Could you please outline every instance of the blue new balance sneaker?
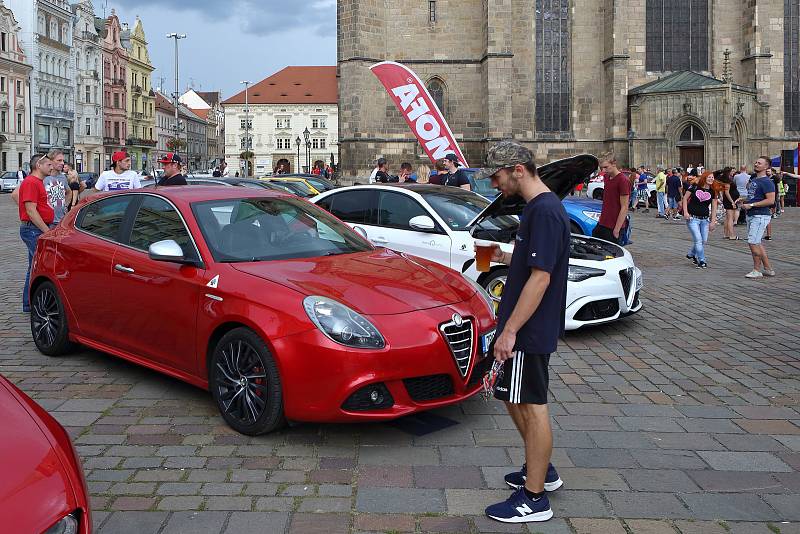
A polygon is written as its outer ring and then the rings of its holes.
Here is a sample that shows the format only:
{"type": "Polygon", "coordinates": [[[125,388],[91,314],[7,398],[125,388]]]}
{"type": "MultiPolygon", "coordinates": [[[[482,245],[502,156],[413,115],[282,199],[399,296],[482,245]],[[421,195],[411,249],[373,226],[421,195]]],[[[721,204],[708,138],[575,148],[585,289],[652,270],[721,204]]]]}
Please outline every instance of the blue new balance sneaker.
{"type": "MultiPolygon", "coordinates": [[[[544,485],[544,491],[551,492],[557,490],[564,484],[553,465],[549,463],[544,485]]],[[[527,467],[524,463],[522,469],[519,471],[510,473],[504,476],[504,480],[512,489],[518,489],[525,485],[527,471],[527,467]]]]}
{"type": "Polygon", "coordinates": [[[485,512],[487,516],[498,521],[506,523],[516,523],[539,522],[546,521],[554,517],[546,494],[535,501],[527,497],[524,489],[519,489],[512,494],[506,501],[487,507],[485,512]]]}

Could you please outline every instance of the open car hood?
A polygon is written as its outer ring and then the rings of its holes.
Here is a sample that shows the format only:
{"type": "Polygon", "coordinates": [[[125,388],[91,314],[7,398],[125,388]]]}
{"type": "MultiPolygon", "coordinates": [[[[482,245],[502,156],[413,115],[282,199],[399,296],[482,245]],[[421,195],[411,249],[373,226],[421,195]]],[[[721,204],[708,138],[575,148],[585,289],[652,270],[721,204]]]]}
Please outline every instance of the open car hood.
{"type": "MultiPolygon", "coordinates": [[[[597,170],[599,163],[595,156],[587,154],[581,154],[573,157],[555,161],[542,166],[538,168],[539,177],[549,189],[562,199],[577,185],[583,182],[597,170]]],[[[471,228],[487,218],[503,215],[520,215],[527,203],[520,195],[508,198],[500,195],[468,224],[471,228]]]]}

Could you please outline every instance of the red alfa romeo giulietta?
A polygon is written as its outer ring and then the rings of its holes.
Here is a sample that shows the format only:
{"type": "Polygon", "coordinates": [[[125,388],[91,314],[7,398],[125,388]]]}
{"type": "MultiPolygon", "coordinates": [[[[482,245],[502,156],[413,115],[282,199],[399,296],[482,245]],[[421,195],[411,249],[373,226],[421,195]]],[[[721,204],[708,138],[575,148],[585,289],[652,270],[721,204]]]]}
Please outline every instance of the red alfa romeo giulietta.
{"type": "Polygon", "coordinates": [[[458,402],[476,393],[490,360],[487,356],[496,325],[490,298],[478,284],[439,264],[374,246],[329,213],[301,199],[281,193],[216,187],[186,186],[92,196],[69,213],[56,228],[40,237],[31,273],[31,331],[37,347],[44,355],[62,355],[76,342],[106,352],[210,390],[226,423],[241,433],[254,435],[272,431],[288,420],[328,422],[389,419],[458,402]]]}
{"type": "Polygon", "coordinates": [[[67,433],[53,417],[5,378],[0,375],[0,485],[0,531],[9,533],[86,534],[91,533],[91,520],[86,486],[80,463],[67,433]]]}

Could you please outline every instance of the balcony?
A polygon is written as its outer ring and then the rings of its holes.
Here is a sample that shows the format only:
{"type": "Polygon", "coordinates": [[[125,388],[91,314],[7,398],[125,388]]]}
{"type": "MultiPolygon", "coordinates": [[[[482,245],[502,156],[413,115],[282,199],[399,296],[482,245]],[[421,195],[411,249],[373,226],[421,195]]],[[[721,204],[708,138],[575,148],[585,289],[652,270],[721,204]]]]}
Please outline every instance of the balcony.
{"type": "Polygon", "coordinates": [[[122,143],[120,139],[115,137],[103,137],[103,144],[106,145],[114,145],[121,146],[125,143],[122,143]]]}
{"type": "Polygon", "coordinates": [[[132,87],[132,91],[136,94],[141,94],[142,92],[142,87],[138,85],[133,85],[132,87]]]}
{"type": "Polygon", "coordinates": [[[134,119],[142,119],[144,118],[144,114],[141,112],[132,112],[132,115],[134,119]]]}
{"type": "Polygon", "coordinates": [[[118,78],[112,78],[111,81],[111,85],[114,86],[125,86],[125,80],[118,78]]]}
{"type": "Polygon", "coordinates": [[[127,138],[127,145],[130,146],[153,147],[155,147],[157,143],[155,140],[144,139],[140,138],[132,137],[127,138]]]}
{"type": "Polygon", "coordinates": [[[83,39],[88,40],[95,42],[99,42],[99,38],[98,35],[91,32],[86,31],[82,31],[81,35],[83,39]]]}

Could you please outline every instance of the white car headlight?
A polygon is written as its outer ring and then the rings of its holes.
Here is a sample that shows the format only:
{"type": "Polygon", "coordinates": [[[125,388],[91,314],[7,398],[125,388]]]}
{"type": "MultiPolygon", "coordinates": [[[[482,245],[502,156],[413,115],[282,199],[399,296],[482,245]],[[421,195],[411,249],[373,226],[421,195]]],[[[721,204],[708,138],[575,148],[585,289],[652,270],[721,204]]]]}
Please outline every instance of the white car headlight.
{"type": "Polygon", "coordinates": [[[580,282],[589,279],[589,278],[602,276],[606,274],[605,270],[588,267],[573,265],[569,265],[568,272],[568,280],[572,282],[580,282]]]}
{"type": "Polygon", "coordinates": [[[385,340],[374,325],[362,316],[348,307],[334,300],[320,296],[309,296],[304,299],[303,304],[306,312],[311,321],[329,338],[335,342],[352,348],[369,349],[381,349],[385,347],[385,340]]]}
{"type": "Polygon", "coordinates": [[[599,222],[601,213],[596,211],[588,210],[586,211],[582,211],[582,214],[586,217],[599,222]]]}
{"type": "Polygon", "coordinates": [[[486,290],[480,284],[463,274],[462,276],[476,291],[485,301],[490,312],[491,317],[494,319],[495,317],[495,309],[494,302],[486,290]]]}
{"type": "Polygon", "coordinates": [[[79,526],[77,518],[71,514],[64,517],[47,530],[42,534],[77,534],[79,526]]]}

